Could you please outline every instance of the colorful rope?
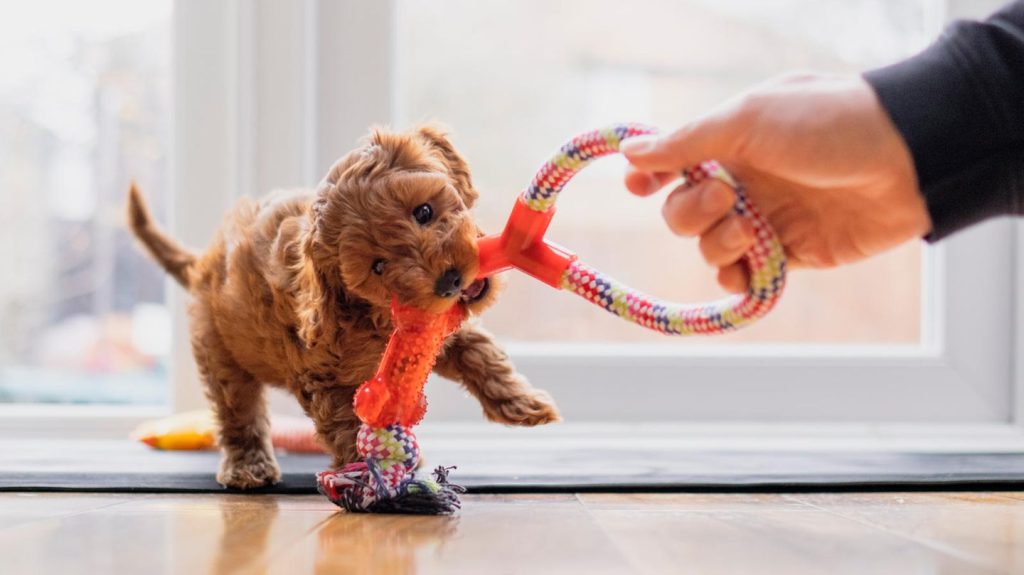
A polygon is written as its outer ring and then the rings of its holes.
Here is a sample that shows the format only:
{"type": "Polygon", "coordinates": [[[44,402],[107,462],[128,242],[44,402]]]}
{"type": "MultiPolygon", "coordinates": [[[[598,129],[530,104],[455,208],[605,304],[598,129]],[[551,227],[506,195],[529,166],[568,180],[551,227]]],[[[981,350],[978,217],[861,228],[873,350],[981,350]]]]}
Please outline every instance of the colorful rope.
{"type": "MultiPolygon", "coordinates": [[[[676,335],[724,333],[741,327],[765,315],[775,305],[785,285],[786,263],[783,248],[771,227],[749,200],[741,187],[717,162],[709,161],[682,172],[684,185],[692,186],[709,177],[719,180],[734,188],[737,197],[734,212],[751,220],[755,235],[755,245],[743,258],[750,275],[750,284],[746,293],[703,304],[681,304],[662,301],[635,290],[578,261],[573,261],[562,277],[561,287],[577,294],[619,317],[666,334],[676,335]]],[[[553,208],[559,194],[570,179],[595,159],[618,152],[622,141],[631,137],[657,133],[654,128],[637,124],[621,124],[579,135],[563,146],[537,173],[522,197],[525,204],[535,211],[544,212],[553,208]]]]}

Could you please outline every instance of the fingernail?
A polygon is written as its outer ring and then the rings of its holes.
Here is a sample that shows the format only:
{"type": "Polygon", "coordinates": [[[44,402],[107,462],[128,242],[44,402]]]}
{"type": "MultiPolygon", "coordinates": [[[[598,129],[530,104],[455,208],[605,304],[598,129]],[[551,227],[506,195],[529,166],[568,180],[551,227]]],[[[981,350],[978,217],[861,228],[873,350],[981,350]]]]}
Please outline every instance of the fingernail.
{"type": "Polygon", "coordinates": [[[654,149],[657,139],[655,136],[637,136],[623,141],[620,146],[621,152],[627,155],[636,155],[648,153],[654,149]]]}

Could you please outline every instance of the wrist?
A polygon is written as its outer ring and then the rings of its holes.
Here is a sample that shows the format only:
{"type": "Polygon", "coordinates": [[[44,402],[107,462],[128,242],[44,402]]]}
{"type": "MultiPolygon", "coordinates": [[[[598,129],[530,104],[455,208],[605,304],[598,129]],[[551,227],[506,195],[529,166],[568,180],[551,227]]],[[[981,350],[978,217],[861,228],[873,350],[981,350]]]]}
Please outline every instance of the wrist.
{"type": "Polygon", "coordinates": [[[888,175],[889,185],[891,192],[890,205],[895,206],[901,215],[900,233],[907,238],[916,237],[921,238],[931,233],[932,221],[927,201],[921,189],[916,165],[913,154],[907,141],[884,106],[877,93],[864,78],[860,78],[859,90],[868,111],[869,123],[875,127],[872,131],[877,154],[874,161],[880,164],[882,172],[888,175]]]}

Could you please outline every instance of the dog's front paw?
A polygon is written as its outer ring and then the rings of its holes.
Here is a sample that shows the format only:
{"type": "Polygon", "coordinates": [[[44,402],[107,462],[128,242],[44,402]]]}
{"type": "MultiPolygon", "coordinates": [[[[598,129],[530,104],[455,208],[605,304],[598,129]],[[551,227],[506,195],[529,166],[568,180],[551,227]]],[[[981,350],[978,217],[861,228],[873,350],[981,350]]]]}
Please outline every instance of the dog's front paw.
{"type": "Polygon", "coordinates": [[[530,390],[529,392],[485,406],[485,412],[489,420],[509,425],[526,426],[536,426],[561,421],[561,417],[553,400],[548,393],[538,390],[530,390]]]}
{"type": "Polygon", "coordinates": [[[247,454],[241,457],[226,456],[222,458],[220,469],[217,475],[217,481],[222,485],[229,488],[246,490],[276,484],[282,479],[280,469],[273,455],[260,452],[256,454],[247,454]]]}

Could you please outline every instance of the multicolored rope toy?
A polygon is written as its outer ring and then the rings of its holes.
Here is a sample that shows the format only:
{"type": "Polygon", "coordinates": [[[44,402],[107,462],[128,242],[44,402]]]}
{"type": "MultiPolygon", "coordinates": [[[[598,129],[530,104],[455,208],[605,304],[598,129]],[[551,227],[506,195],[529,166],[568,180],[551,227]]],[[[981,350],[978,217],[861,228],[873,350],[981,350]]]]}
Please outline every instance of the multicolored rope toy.
{"type": "MultiPolygon", "coordinates": [[[[519,196],[503,232],[479,240],[480,279],[514,267],[556,288],[570,290],[623,319],[666,334],[715,334],[737,329],[765,315],[774,306],[785,285],[786,263],[783,250],[775,234],[730,175],[715,162],[706,162],[683,172],[684,183],[691,186],[709,177],[721,180],[736,190],[737,200],[734,211],[750,220],[755,231],[756,245],[743,257],[751,276],[747,293],[706,304],[678,304],[657,300],[624,285],[577,260],[576,255],[543,239],[554,214],[557,197],[567,182],[594,159],[618,152],[621,142],[627,138],[656,133],[649,127],[628,123],[586,133],[571,140],[539,170],[528,189],[519,196]]],[[[334,503],[352,512],[451,514],[459,507],[460,487],[447,482],[447,467],[436,468],[433,479],[421,479],[414,476],[420,450],[410,429],[424,417],[427,403],[422,390],[444,341],[465,319],[465,310],[457,304],[441,315],[392,303],[392,315],[396,326],[375,376],[358,388],[354,401],[355,410],[362,422],[357,438],[357,451],[362,461],[318,475],[318,489],[334,503]]]]}
{"type": "Polygon", "coordinates": [[[479,243],[481,278],[512,268],[516,268],[556,288],[569,290],[627,321],[670,335],[717,334],[735,330],[765,315],[777,302],[785,285],[786,263],[783,249],[773,230],[747,198],[742,188],[717,162],[708,161],[682,172],[684,184],[691,186],[707,178],[715,178],[734,188],[737,198],[734,211],[751,221],[755,234],[755,245],[743,258],[750,275],[748,292],[705,304],[680,304],[658,300],[631,288],[577,260],[577,256],[566,249],[546,241],[543,236],[554,215],[556,198],[571,178],[597,158],[618,152],[622,141],[635,136],[656,134],[655,128],[636,124],[621,124],[579,135],[566,144],[538,171],[530,185],[519,197],[502,233],[482,238],[479,243]]]}

